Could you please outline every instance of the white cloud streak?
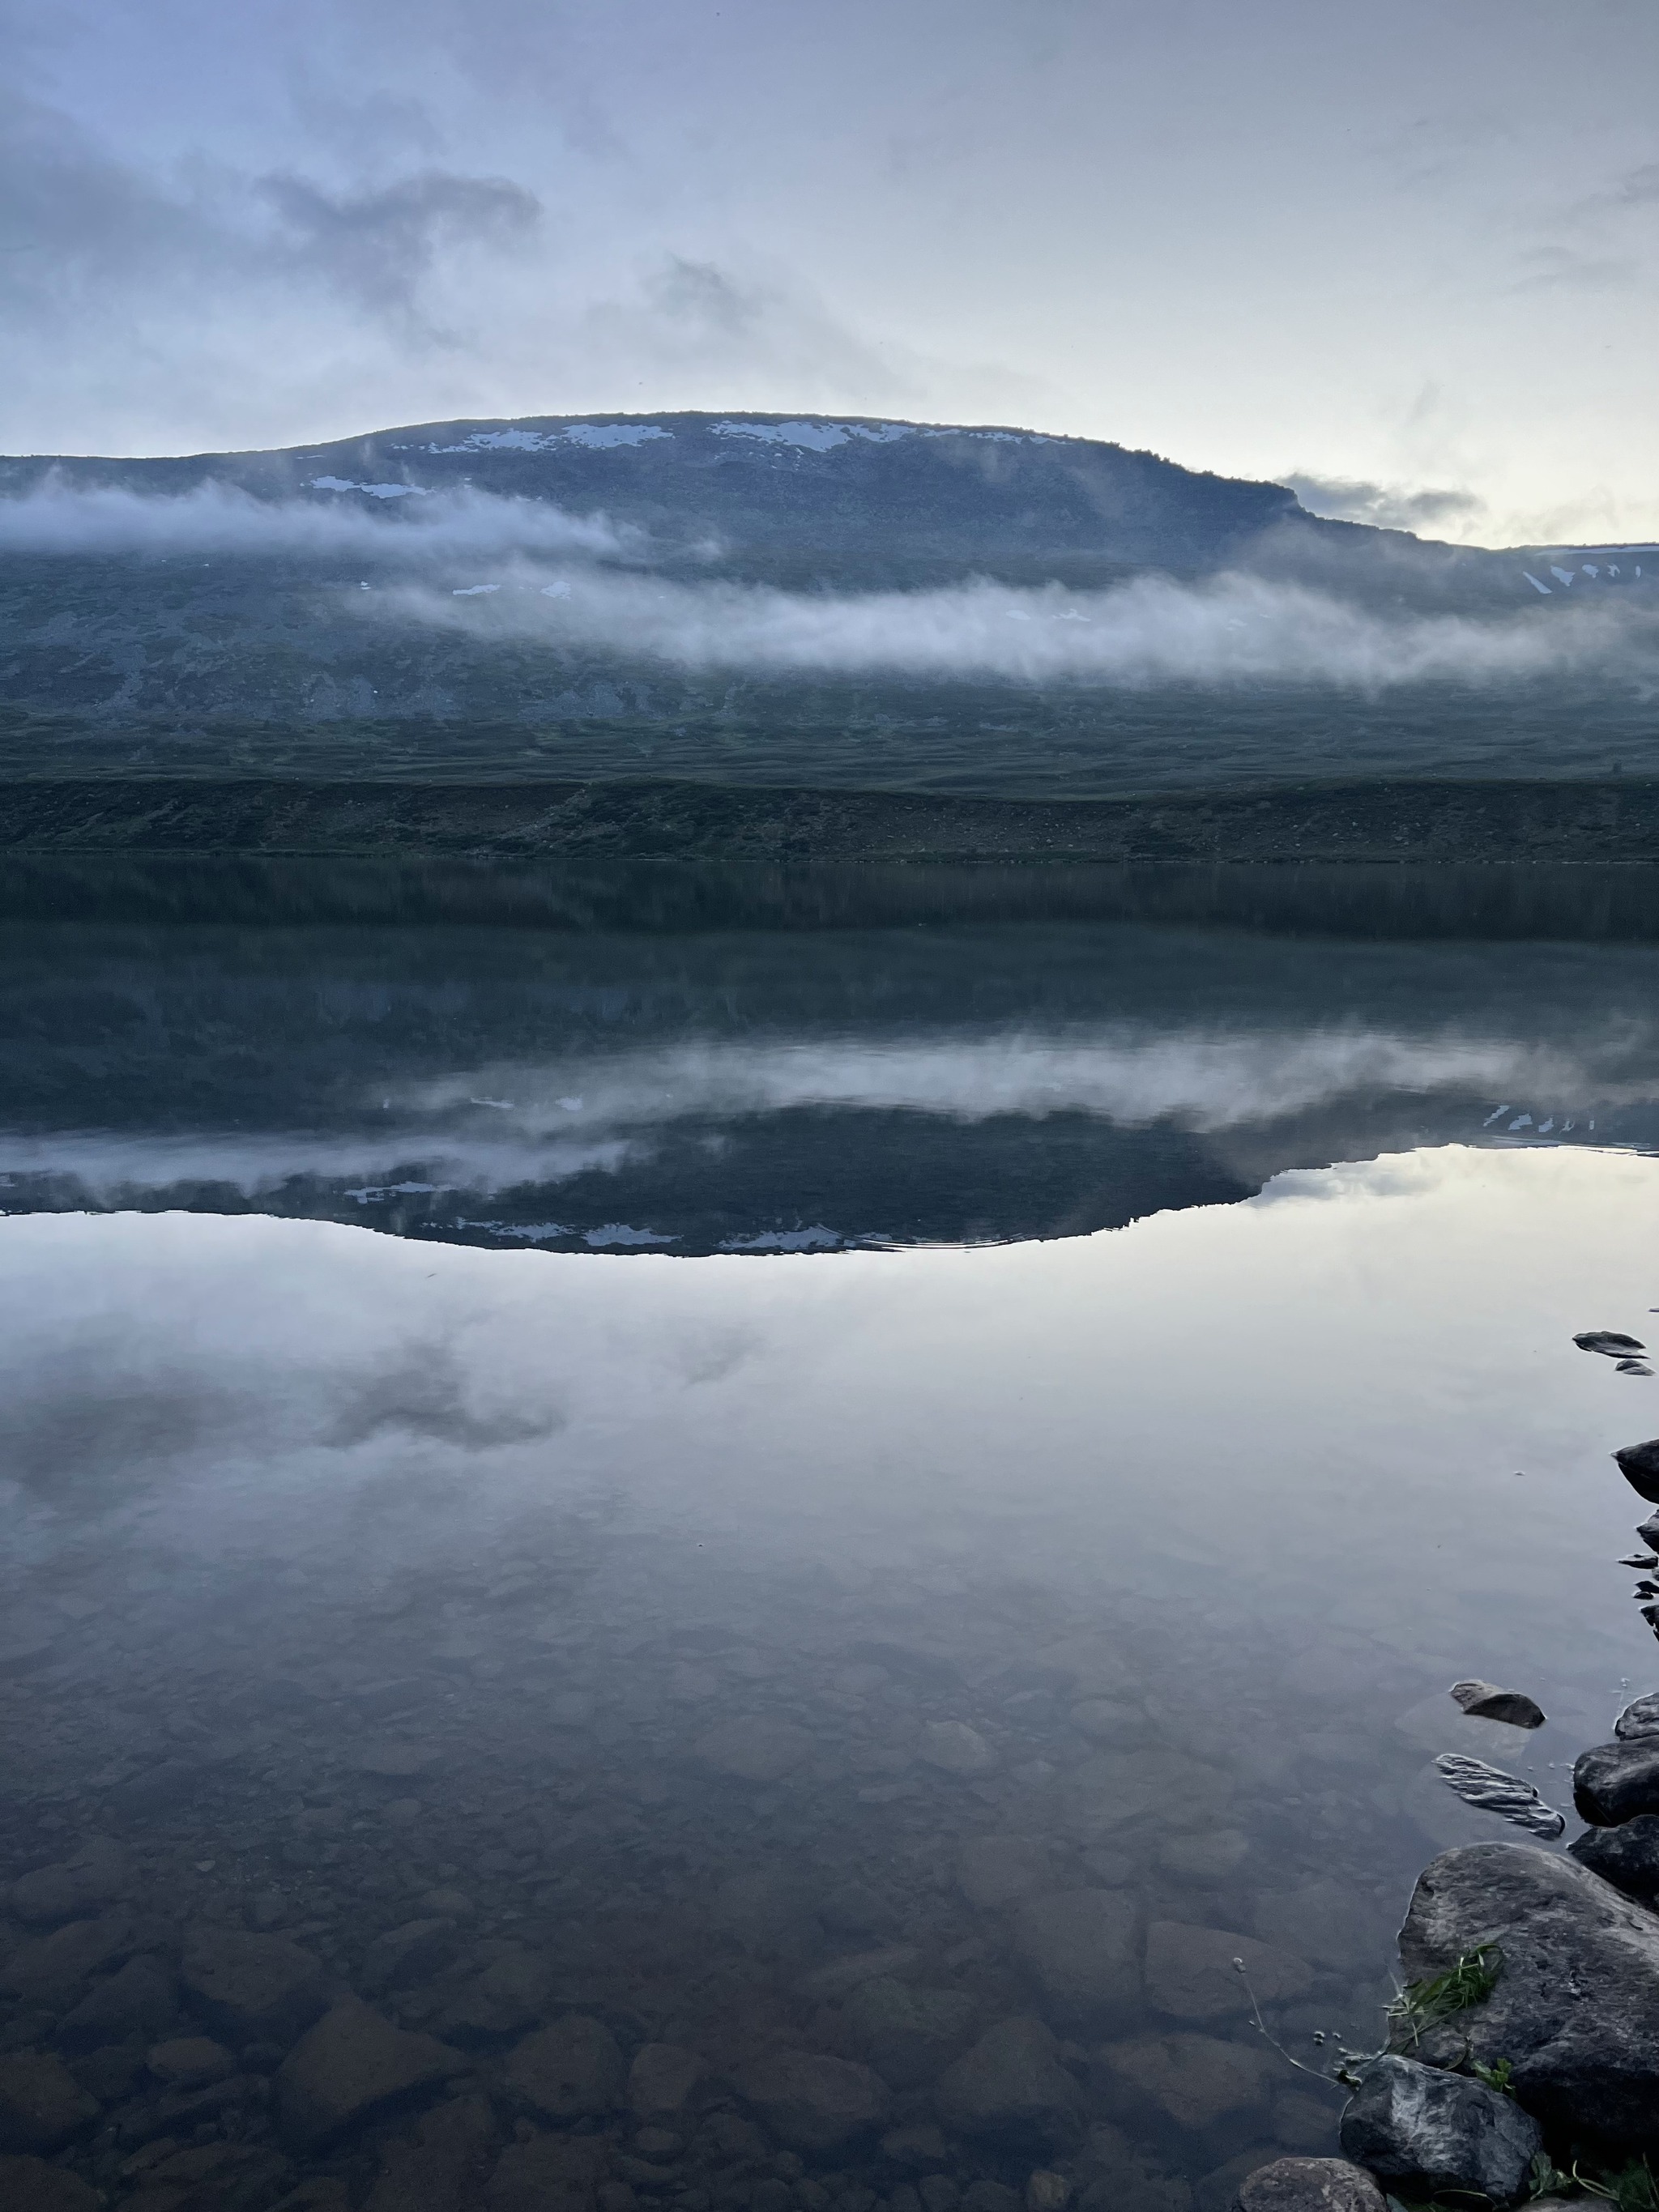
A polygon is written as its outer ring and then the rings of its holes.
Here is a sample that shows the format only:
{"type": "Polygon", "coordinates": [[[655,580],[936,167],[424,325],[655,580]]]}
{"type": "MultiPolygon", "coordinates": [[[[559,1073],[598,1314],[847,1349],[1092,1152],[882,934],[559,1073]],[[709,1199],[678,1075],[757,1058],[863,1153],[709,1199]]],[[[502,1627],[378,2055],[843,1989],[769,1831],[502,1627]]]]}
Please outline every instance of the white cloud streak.
{"type": "Polygon", "coordinates": [[[364,506],[358,493],[326,493],[309,500],[262,501],[235,487],[211,480],[176,496],[143,495],[120,487],[76,488],[50,477],[24,495],[0,501],[0,551],[63,556],[358,556],[375,562],[499,557],[514,553],[613,557],[643,547],[641,534],[599,515],[576,517],[544,501],[497,496],[466,489],[398,498],[395,515],[364,506]]]}
{"type": "MultiPolygon", "coordinates": [[[[438,592],[413,584],[375,597],[381,616],[447,628],[486,641],[605,651],[695,669],[1117,684],[1276,683],[1334,684],[1369,690],[1427,682],[1509,683],[1549,676],[1617,673],[1634,681],[1659,680],[1659,616],[1614,602],[1557,610],[1534,607],[1499,619],[1384,615],[1319,591],[1231,574],[1195,586],[1149,577],[1102,592],[1011,587],[980,580],[938,590],[835,594],[587,571],[550,580],[525,572],[497,575],[493,592],[438,592]]],[[[1517,568],[1516,592],[1534,598],[1517,568]]]]}

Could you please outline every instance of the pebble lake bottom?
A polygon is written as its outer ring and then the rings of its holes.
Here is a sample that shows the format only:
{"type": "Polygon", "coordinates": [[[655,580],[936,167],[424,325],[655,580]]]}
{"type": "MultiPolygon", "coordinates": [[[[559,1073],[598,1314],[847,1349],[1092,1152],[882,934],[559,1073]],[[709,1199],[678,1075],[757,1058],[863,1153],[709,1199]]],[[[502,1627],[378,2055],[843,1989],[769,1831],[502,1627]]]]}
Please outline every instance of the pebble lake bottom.
{"type": "Polygon", "coordinates": [[[1571,1816],[1571,1763],[1659,1673],[1620,1559],[1644,1511],[1607,1455],[1659,1427],[1655,1381],[1574,1347],[1575,1331],[1649,1333],[1659,1299],[1659,1164],[1634,1151],[1441,1145],[1273,1177],[1259,1195],[1050,1243],[742,1256],[489,1250],[257,1214],[43,1212],[0,1220],[3,1781],[0,1802],[0,2144],[17,2207],[640,2212],[1224,2212],[1244,2172],[1285,2153],[1333,2154],[1342,2095],[1288,2063],[1380,2043],[1396,1930],[1419,1869],[1445,1844],[1517,1835],[1444,1787],[1434,1756],[1462,1751],[1508,1767],[1571,1816]],[[1463,1715],[1447,1686],[1474,1676],[1528,1691],[1550,1717],[1533,1735],[1463,1715]]]}

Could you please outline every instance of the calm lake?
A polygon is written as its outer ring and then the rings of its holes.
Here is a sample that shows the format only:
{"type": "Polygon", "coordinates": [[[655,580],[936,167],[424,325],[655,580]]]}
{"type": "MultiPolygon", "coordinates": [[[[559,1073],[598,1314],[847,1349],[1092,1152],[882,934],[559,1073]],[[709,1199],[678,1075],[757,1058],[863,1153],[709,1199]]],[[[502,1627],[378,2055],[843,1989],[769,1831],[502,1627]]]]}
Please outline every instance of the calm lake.
{"type": "Polygon", "coordinates": [[[0,2058],[47,2053],[61,2121],[0,2124],[122,2206],[708,2212],[1223,2212],[1253,2163],[1333,2147],[1340,2094],[1290,2064],[1379,2041],[1396,1927],[1418,1869],[1446,1843],[1517,1833],[1451,1796],[1434,1754],[1472,1752],[1569,1809],[1571,1761],[1659,1671],[1620,1559],[1645,1512],[1607,1455],[1659,1429],[1652,1379],[1575,1348],[1574,1332],[1659,1326],[1659,902],[1641,878],[1592,872],[942,872],[447,871],[163,863],[7,870],[0,953],[0,1682],[9,1737],[0,1807],[0,2058]],[[1445,1692],[1470,1675],[1528,1691],[1550,1717],[1534,1735],[1463,1717],[1445,1692]],[[326,2067],[295,2039],[344,1995],[326,2067]]]}

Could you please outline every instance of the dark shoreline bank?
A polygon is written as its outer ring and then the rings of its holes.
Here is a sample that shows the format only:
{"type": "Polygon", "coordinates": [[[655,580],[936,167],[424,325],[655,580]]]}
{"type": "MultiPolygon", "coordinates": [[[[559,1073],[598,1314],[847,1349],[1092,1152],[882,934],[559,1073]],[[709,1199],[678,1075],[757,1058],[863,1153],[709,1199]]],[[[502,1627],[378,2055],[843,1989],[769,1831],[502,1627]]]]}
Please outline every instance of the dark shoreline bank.
{"type": "Polygon", "coordinates": [[[907,793],[753,787],[672,781],[467,782],[136,777],[27,780],[0,787],[0,850],[20,854],[82,854],[690,860],[775,864],[825,860],[921,864],[1136,862],[1653,866],[1659,863],[1659,781],[1364,781],[1105,800],[1030,801],[907,793]]]}

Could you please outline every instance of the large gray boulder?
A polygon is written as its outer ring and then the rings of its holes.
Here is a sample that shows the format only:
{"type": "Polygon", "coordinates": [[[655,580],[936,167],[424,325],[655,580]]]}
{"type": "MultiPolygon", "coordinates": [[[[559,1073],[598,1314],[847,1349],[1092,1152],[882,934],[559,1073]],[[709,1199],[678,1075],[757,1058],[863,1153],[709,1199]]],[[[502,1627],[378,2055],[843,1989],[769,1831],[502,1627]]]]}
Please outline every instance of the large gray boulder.
{"type": "Polygon", "coordinates": [[[1520,2103],[1553,2131],[1605,2148],[1638,2149],[1659,2137],[1659,1919],[1572,1859],[1522,1844],[1488,1843],[1443,1852],[1419,1877],[1399,1942],[1407,1980],[1432,1978],[1482,1943],[1494,1944],[1501,1954],[1501,1971],[1492,1996],[1449,2022],[1474,2059],[1489,2065],[1507,2059],[1520,2103]]]}
{"type": "Polygon", "coordinates": [[[1646,1738],[1616,1741],[1591,1748],[1580,1755],[1573,1769],[1574,1802],[1581,1818],[1594,1826],[1613,1826],[1641,1815],[1659,1813],[1659,1740],[1646,1738]]]}
{"type": "Polygon", "coordinates": [[[1544,2146],[1540,2124],[1512,2100],[1474,2080],[1393,2055],[1373,2059],[1360,2073],[1358,2087],[1342,2114],[1339,2136],[1344,2153],[1401,2196],[1420,2198],[1476,2197],[1503,2207],[1517,2203],[1528,2193],[1534,2160],[1544,2146]]]}
{"type": "Polygon", "coordinates": [[[1623,1893],[1650,1905],[1659,1899],[1659,1814],[1644,1814],[1615,1827],[1589,1827],[1569,1846],[1570,1855],[1623,1893]]]}
{"type": "Polygon", "coordinates": [[[1234,2212],[1386,2212],[1385,2198],[1374,2179],[1362,2169],[1340,2159],[1286,2157],[1258,2167],[1243,2180],[1235,2201],[1234,2212]]]}

